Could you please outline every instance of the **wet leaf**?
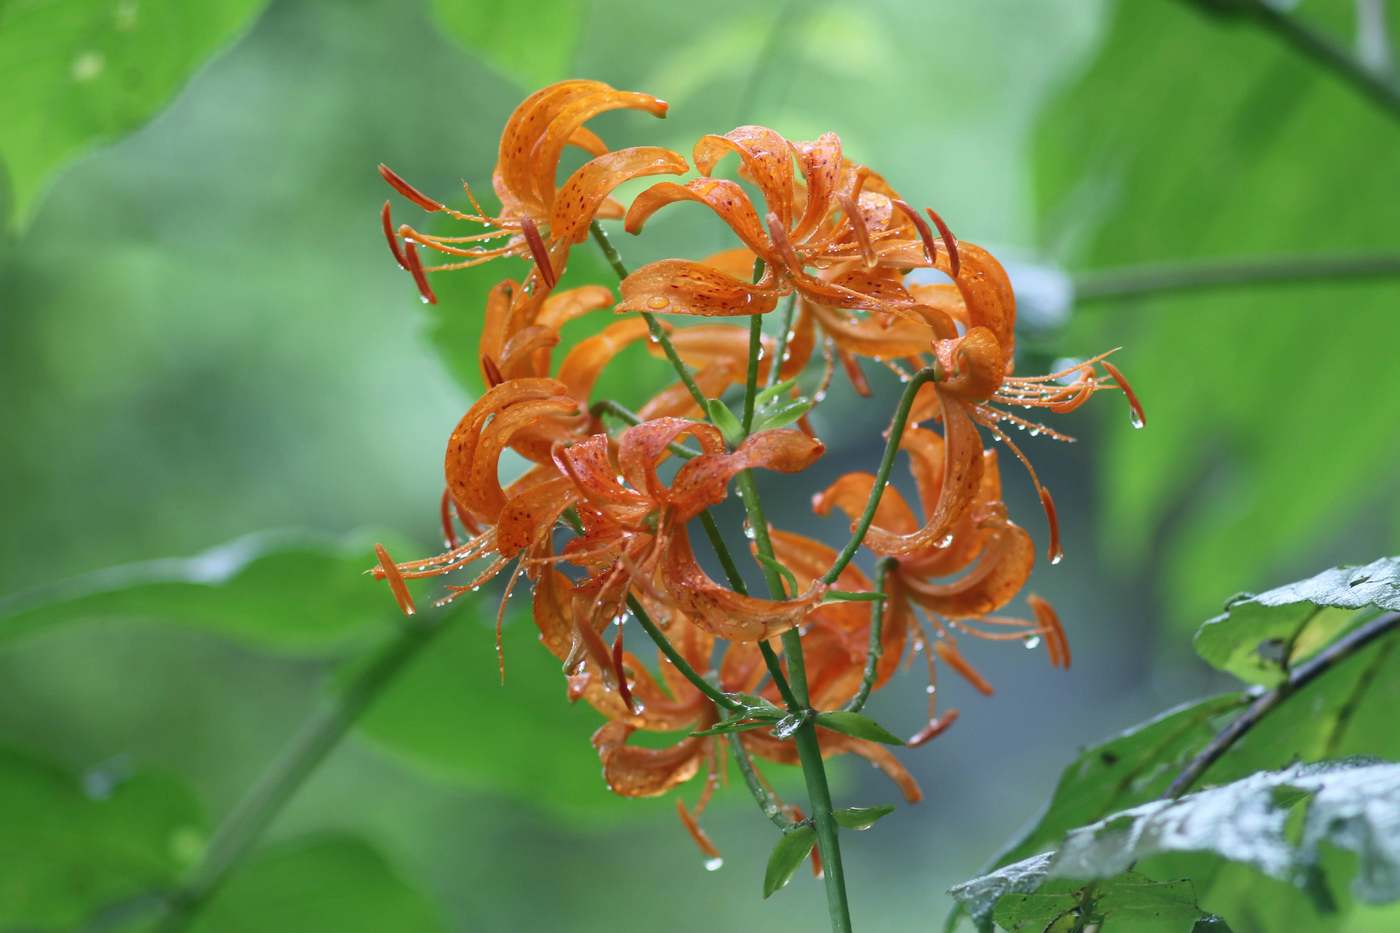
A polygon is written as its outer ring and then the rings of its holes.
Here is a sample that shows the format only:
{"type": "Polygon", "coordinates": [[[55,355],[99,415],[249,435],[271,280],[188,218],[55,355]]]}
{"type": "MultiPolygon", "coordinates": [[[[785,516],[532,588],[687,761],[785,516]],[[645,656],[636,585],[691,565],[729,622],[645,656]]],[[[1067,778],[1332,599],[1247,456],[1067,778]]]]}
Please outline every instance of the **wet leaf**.
{"type": "Polygon", "coordinates": [[[809,825],[803,824],[782,835],[770,855],[766,868],[763,883],[763,898],[767,898],[787,884],[800,866],[810,853],[816,842],[815,830],[809,825]]]}
{"type": "Polygon", "coordinates": [[[1287,677],[1287,669],[1319,651],[1371,610],[1400,610],[1400,558],[1383,558],[1363,566],[1335,568],[1312,577],[1257,595],[1231,600],[1223,614],[1206,622],[1197,632],[1194,643],[1199,654],[1211,664],[1248,682],[1272,685],[1287,677]]]}
{"type": "Polygon", "coordinates": [[[894,811],[895,807],[891,805],[880,805],[872,807],[856,807],[842,808],[834,810],[834,816],[838,824],[844,827],[858,831],[867,829],[880,819],[894,811]]]}
{"type": "Polygon", "coordinates": [[[21,0],[0,5],[0,104],[0,156],[9,184],[11,204],[5,215],[19,227],[27,224],[52,174],[86,149],[121,137],[149,119],[169,101],[195,70],[220,48],[236,39],[265,5],[266,0],[210,0],[194,4],[177,0],[68,0],[62,4],[21,0]]]}
{"type": "Polygon", "coordinates": [[[891,745],[905,745],[904,741],[891,733],[873,719],[862,714],[839,710],[819,713],[816,720],[818,726],[856,737],[891,745]]]}

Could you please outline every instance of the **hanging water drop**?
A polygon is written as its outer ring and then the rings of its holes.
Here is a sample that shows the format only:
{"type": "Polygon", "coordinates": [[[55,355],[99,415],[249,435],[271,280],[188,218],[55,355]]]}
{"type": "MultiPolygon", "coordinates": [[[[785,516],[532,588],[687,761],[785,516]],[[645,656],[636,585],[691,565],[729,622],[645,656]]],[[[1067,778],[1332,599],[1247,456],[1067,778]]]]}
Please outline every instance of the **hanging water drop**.
{"type": "Polygon", "coordinates": [[[724,862],[723,857],[714,857],[704,861],[704,867],[706,871],[713,872],[718,870],[723,866],[724,862]]]}
{"type": "Polygon", "coordinates": [[[1024,638],[1023,641],[1024,646],[1029,650],[1033,650],[1039,646],[1041,642],[1040,636],[1036,635],[1029,635],[1024,638]]]}

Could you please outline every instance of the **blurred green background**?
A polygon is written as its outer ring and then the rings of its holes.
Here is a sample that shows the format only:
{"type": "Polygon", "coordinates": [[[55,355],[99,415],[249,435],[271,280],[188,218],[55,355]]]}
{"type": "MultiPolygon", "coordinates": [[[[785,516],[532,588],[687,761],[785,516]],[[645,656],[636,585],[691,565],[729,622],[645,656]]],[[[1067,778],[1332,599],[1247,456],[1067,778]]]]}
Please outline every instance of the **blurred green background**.
{"type": "MultiPolygon", "coordinates": [[[[1377,252],[1400,249],[1400,123],[1264,31],[1171,0],[640,4],[595,0],[520,2],[12,0],[0,4],[0,156],[6,175],[0,259],[0,473],[6,532],[0,542],[1,745],[0,927],[73,927],[110,901],[191,864],[214,825],[315,707],[340,668],[381,640],[396,622],[384,592],[359,576],[372,540],[393,540],[405,556],[433,547],[444,440],[470,401],[471,329],[485,285],[519,267],[444,282],[438,308],[424,309],[386,252],[375,214],[387,193],[374,168],[381,160],[439,197],[466,180],[486,189],[501,124],[528,89],[570,75],[668,98],[669,119],[609,113],[595,123],[609,143],[689,147],[697,136],[757,121],[800,139],[831,129],[915,203],[935,205],[957,233],[1006,257],[1021,296],[1023,370],[1115,346],[1148,411],[1149,429],[1137,433],[1114,399],[1057,422],[1081,443],[1027,442],[1060,507],[1069,559],[1032,579],[1066,620],[1076,660],[1067,677],[1025,652],[980,650],[974,660],[1000,687],[990,702],[950,685],[963,720],[931,747],[899,754],[923,783],[928,800],[847,841],[853,905],[861,930],[929,930],[942,920],[947,885],[968,877],[1036,810],[1074,749],[1213,684],[1189,650],[1189,632],[1232,594],[1396,550],[1400,529],[1395,463],[1400,452],[1400,284],[1379,279],[1076,302],[1095,271],[1143,263],[1377,252]],[[279,529],[246,592],[129,584],[178,574],[212,581],[255,545],[93,577],[104,568],[196,554],[266,529],[279,529]]],[[[739,788],[724,791],[706,821],[726,864],[707,874],[668,799],[624,802],[605,791],[588,738],[596,717],[564,703],[558,677],[522,618],[507,633],[508,684],[496,686],[490,610],[467,611],[292,802],[257,856],[202,916],[204,930],[816,929],[826,924],[820,885],[806,876],[765,905],[758,888],[772,833],[739,788]]],[[[897,387],[880,381],[879,399],[860,403],[837,391],[814,419],[831,450],[810,482],[869,465],[897,387]]],[[[724,244],[696,212],[675,210],[645,243],[619,242],[630,260],[701,254],[724,244]]],[[[871,705],[877,717],[911,733],[922,721],[923,683],[915,671],[871,705]]],[[[839,763],[838,797],[862,805],[895,800],[895,790],[867,767],[839,763]]],[[[805,496],[772,490],[773,522],[841,540],[841,523],[811,520],[805,496]]],[[[1307,0],[1298,12],[1350,45],[1355,11],[1351,0],[1307,0]]],[[[1007,465],[1011,512],[1044,540],[1028,482],[1007,465]]]]}

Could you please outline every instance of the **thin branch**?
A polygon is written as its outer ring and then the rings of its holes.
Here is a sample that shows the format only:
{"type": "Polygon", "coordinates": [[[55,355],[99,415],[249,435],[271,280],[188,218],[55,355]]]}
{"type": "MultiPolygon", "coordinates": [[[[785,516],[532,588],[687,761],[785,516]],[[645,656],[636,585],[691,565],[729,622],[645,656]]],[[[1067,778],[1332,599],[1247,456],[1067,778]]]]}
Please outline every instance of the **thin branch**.
{"type": "Polygon", "coordinates": [[[882,631],[884,615],[888,605],[888,598],[886,584],[889,574],[896,565],[895,559],[886,557],[878,563],[875,584],[876,591],[882,595],[876,605],[872,607],[872,615],[867,654],[860,687],[856,695],[845,705],[844,709],[851,712],[860,712],[867,701],[875,682],[878,663],[882,655],[882,631]]]}
{"type": "Polygon", "coordinates": [[[1400,279],[1400,253],[1379,253],[1375,254],[1324,256],[1304,254],[1279,256],[1260,259],[1145,264],[1076,275],[1073,280],[1073,296],[1077,304],[1191,291],[1221,290],[1259,285],[1341,280],[1400,279]]]}
{"type": "Polygon", "coordinates": [[[184,929],[246,856],[260,836],[365,711],[444,627],[443,622],[452,610],[438,608],[398,623],[398,634],[384,645],[329,706],[310,719],[220,824],[188,881],[166,899],[166,913],[157,928],[165,932],[184,929]]]}
{"type": "Polygon", "coordinates": [[[719,690],[695,670],[684,657],[680,654],[656,625],[634,594],[629,593],[627,597],[627,605],[644,630],[666,657],[682,675],[706,696],[722,708],[732,711],[737,711],[744,708],[743,704],[719,690]]]}
{"type": "Polygon", "coordinates": [[[779,329],[776,340],[774,353],[767,381],[769,387],[776,385],[781,381],[780,373],[785,359],[790,338],[797,299],[797,293],[795,290],[788,298],[779,314],[779,329]]]}
{"type": "Polygon", "coordinates": [[[1186,793],[1213,764],[1266,716],[1290,696],[1370,643],[1400,628],[1400,612],[1381,616],[1352,631],[1315,656],[1291,671],[1287,679],[1276,687],[1259,695],[1244,712],[1218,733],[1205,748],[1192,759],[1162,795],[1164,799],[1174,799],[1186,793]]]}
{"type": "Polygon", "coordinates": [[[912,377],[906,386],[889,429],[885,447],[865,510],[853,528],[852,537],[823,578],[824,583],[833,584],[857,553],[872,523],[885,487],[887,483],[914,400],[919,390],[924,384],[941,379],[940,368],[936,365],[920,371],[912,377]]]}
{"type": "Polygon", "coordinates": [[[740,734],[731,731],[726,736],[740,771],[751,794],[757,802],[762,812],[782,830],[786,832],[792,825],[792,821],[785,816],[782,808],[763,784],[758,776],[748,752],[744,746],[740,734]]]}

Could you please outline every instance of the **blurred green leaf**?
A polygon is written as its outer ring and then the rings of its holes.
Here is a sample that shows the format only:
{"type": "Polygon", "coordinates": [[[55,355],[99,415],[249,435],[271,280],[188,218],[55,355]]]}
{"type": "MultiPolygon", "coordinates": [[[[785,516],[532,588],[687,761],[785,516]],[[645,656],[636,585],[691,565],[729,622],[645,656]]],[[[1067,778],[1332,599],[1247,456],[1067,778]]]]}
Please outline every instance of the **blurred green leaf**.
{"type": "Polygon", "coordinates": [[[628,804],[609,791],[600,777],[600,764],[588,738],[603,720],[585,703],[569,703],[559,662],[540,645],[534,623],[526,612],[508,614],[505,626],[505,685],[500,682],[494,643],[495,603],[484,599],[457,615],[432,646],[412,663],[365,714],[357,725],[362,735],[432,775],[472,789],[492,792],[553,812],[579,817],[616,812],[628,804]]]}
{"type": "Polygon", "coordinates": [[[329,835],[279,844],[262,851],[231,875],[227,883],[199,914],[191,929],[204,933],[233,933],[252,930],[339,933],[379,933],[390,930],[405,933],[424,933],[446,929],[434,903],[398,873],[382,854],[357,837],[329,835]]]}
{"type": "Polygon", "coordinates": [[[817,725],[821,727],[856,737],[886,744],[902,746],[906,742],[891,733],[875,720],[862,714],[841,710],[818,713],[816,719],[817,725]]]}
{"type": "MultiPolygon", "coordinates": [[[[1108,549],[1125,560],[1142,561],[1166,538],[1163,587],[1176,613],[1188,619],[1203,614],[1217,593],[1265,582],[1302,549],[1324,546],[1374,496],[1395,494],[1390,478],[1400,447],[1400,433],[1380,427],[1400,422],[1400,369],[1390,364],[1391,348],[1400,343],[1400,282],[1373,280],[1274,286],[1118,301],[1080,307],[1068,335],[1077,354],[1123,344],[1116,361],[1132,381],[1150,416],[1147,431],[1130,431],[1117,411],[1104,468],[1108,549]]],[[[1393,160],[1376,155],[1400,150],[1400,124],[1266,30],[1200,15],[1185,3],[1119,3],[1096,63],[1041,117],[1035,164],[1047,247],[1082,270],[1150,262],[1324,252],[1335,254],[1400,249],[1400,199],[1365,195],[1394,188],[1393,160]]]]}
{"type": "Polygon", "coordinates": [[[364,572],[374,564],[373,542],[379,539],[402,545],[390,536],[361,531],[340,540],[301,532],[262,533],[242,538],[190,558],[156,560],[114,568],[66,583],[0,600],[0,638],[20,636],[47,626],[90,619],[155,621],[205,629],[268,650],[292,652],[322,652],[395,617],[391,597],[364,572]]]}
{"type": "Polygon", "coordinates": [[[21,227],[29,221],[37,199],[53,172],[86,148],[118,137],[142,124],[164,106],[193,72],[218,49],[238,37],[265,4],[265,0],[205,0],[196,4],[172,0],[85,0],[15,0],[0,5],[0,109],[0,154],[9,180],[13,220],[21,227]]]}
{"type": "Polygon", "coordinates": [[[495,69],[530,91],[570,76],[575,49],[579,41],[583,18],[583,0],[537,0],[528,4],[510,0],[433,0],[432,11],[443,31],[495,69]]]}
{"type": "Polygon", "coordinates": [[[815,830],[808,824],[802,824],[781,836],[772,851],[768,860],[763,881],[763,895],[765,899],[788,884],[798,868],[811,852],[816,842],[815,830]]]}
{"type": "Polygon", "coordinates": [[[742,427],[738,419],[723,401],[713,397],[707,401],[707,408],[709,420],[721,431],[726,442],[735,446],[743,440],[744,434],[742,427]]]}
{"type": "Polygon", "coordinates": [[[8,749],[0,751],[0,820],[4,841],[0,846],[0,924],[70,928],[105,906],[173,885],[202,851],[205,828],[200,809],[188,787],[172,778],[151,774],[126,774],[119,764],[79,777],[54,764],[8,749]]]}
{"type": "Polygon", "coordinates": [[[1335,568],[1313,577],[1256,595],[1231,601],[1223,614],[1204,623],[1195,636],[1196,650],[1207,662],[1250,683],[1275,684],[1287,677],[1287,669],[1321,650],[1368,609],[1400,610],[1400,558],[1383,558],[1364,566],[1335,568]]]}
{"type": "Polygon", "coordinates": [[[891,805],[881,805],[872,807],[853,807],[837,809],[833,812],[837,823],[844,827],[858,831],[867,829],[880,819],[894,811],[895,807],[891,805]]]}
{"type": "MultiPolygon", "coordinates": [[[[1354,760],[1317,765],[1299,765],[1283,771],[1258,773],[1234,783],[1190,794],[1177,800],[1156,800],[1070,831],[1054,853],[1036,856],[953,889],[952,893],[977,918],[985,918],[992,905],[1005,894],[1029,894],[1050,879],[1114,879],[1148,859],[1168,853],[1186,853],[1245,865],[1315,894],[1327,890],[1322,859],[1323,844],[1353,852],[1357,857],[1353,888],[1358,899],[1371,904],[1400,900],[1400,849],[1395,846],[1394,827],[1400,823],[1400,765],[1354,760]]],[[[1160,890],[1144,884],[1137,894],[1149,896],[1143,907],[1157,903],[1160,890]]],[[[1096,902],[1093,909],[1106,913],[1106,906],[1096,902]]],[[[1323,909],[1335,909],[1329,898],[1323,909]]]]}

